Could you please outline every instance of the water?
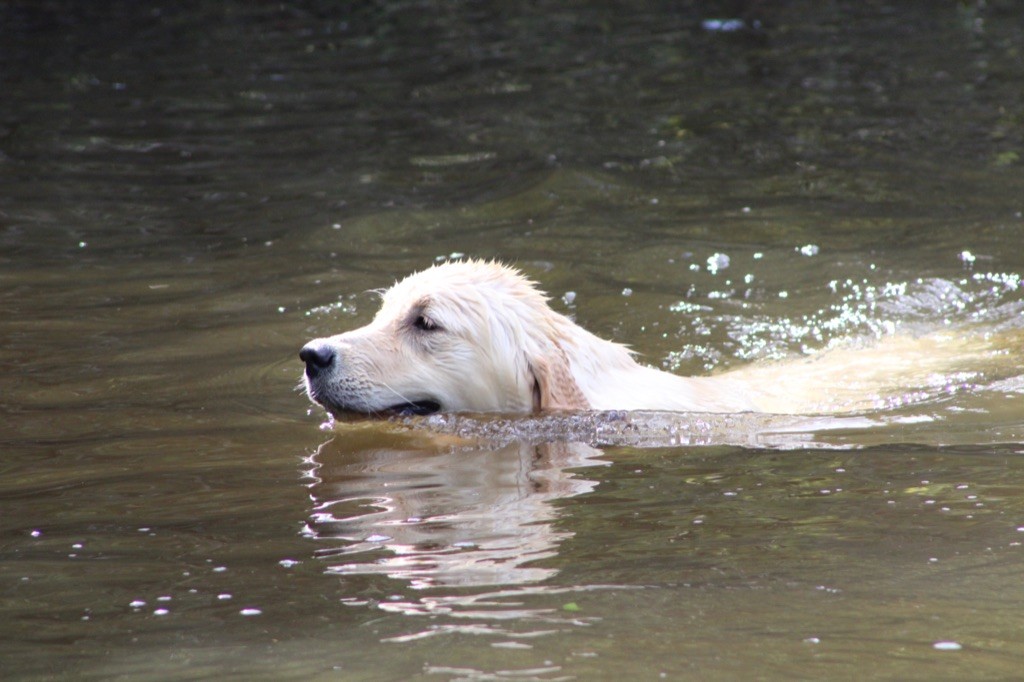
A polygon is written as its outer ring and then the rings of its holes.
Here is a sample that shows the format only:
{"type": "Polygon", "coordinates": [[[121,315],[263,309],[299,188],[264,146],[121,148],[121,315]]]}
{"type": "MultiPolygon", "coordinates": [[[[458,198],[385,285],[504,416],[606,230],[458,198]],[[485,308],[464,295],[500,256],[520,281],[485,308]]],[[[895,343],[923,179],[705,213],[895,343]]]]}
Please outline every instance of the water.
{"type": "Polygon", "coordinates": [[[1024,508],[1021,352],[1022,188],[1021,14],[1014,3],[989,1],[936,9],[862,3],[755,5],[676,3],[670,8],[595,3],[584,7],[379,3],[352,10],[330,5],[15,3],[0,7],[0,368],[0,661],[6,678],[533,679],[863,678],[1015,678],[1024,663],[1021,628],[1024,508]],[[693,375],[936,332],[998,341],[1000,349],[903,389],[904,398],[835,419],[639,414],[523,419],[461,415],[408,424],[348,423],[321,430],[322,417],[297,390],[303,341],[366,323],[377,306],[372,291],[452,253],[514,261],[552,295],[552,305],[600,335],[630,344],[651,364],[693,375]]]}

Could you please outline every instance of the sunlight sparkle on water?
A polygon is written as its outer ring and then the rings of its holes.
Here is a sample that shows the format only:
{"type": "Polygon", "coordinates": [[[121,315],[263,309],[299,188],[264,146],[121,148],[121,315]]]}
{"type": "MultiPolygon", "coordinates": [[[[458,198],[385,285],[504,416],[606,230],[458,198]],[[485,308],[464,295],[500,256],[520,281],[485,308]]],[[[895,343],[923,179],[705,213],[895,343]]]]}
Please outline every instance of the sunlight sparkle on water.
{"type": "MultiPolygon", "coordinates": [[[[906,330],[912,333],[979,322],[1011,322],[1020,316],[1020,305],[1005,296],[1021,289],[1021,276],[1016,273],[973,273],[970,278],[955,281],[937,278],[874,282],[868,277],[833,279],[824,285],[833,300],[813,311],[784,315],[772,314],[767,304],[759,303],[770,283],[764,275],[747,274],[739,288],[726,290],[691,288],[684,299],[667,306],[670,311],[683,315],[688,326],[680,332],[683,339],[705,338],[725,333],[733,343],[733,356],[744,361],[785,358],[795,353],[808,354],[859,339],[880,339],[906,330]],[[739,308],[731,301],[745,301],[739,308]]],[[[698,357],[706,370],[714,370],[725,357],[708,351],[718,346],[700,341],[669,353],[665,366],[675,371],[698,357]]],[[[821,293],[812,289],[808,292],[776,291],[776,298],[796,301],[795,310],[803,300],[815,300],[821,293]]],[[[716,253],[707,258],[707,270],[712,275],[728,263],[727,256],[716,253]]],[[[795,249],[804,256],[818,255],[817,246],[810,244],[795,249]]]]}
{"type": "Polygon", "coordinates": [[[730,257],[726,254],[720,253],[716,253],[707,258],[707,271],[712,274],[717,274],[720,270],[724,270],[728,268],[730,264],[730,257]]]}

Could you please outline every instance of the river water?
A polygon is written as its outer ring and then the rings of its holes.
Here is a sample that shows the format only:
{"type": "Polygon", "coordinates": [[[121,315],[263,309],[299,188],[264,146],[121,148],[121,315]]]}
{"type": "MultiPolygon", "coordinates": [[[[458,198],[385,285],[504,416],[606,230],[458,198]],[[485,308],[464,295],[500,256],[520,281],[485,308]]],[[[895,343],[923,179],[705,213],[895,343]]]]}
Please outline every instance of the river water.
{"type": "Polygon", "coordinates": [[[411,680],[1016,678],[1024,667],[1024,383],[1020,367],[1024,258],[1024,11],[1012,0],[938,4],[885,2],[465,3],[82,3],[0,2],[0,665],[5,679],[288,679],[411,680]],[[418,268],[461,255],[514,262],[552,295],[552,305],[595,333],[632,345],[650,365],[696,375],[814,354],[838,343],[866,347],[903,335],[1000,339],[984,362],[950,369],[842,421],[782,421],[747,415],[581,415],[546,419],[444,415],[417,422],[328,424],[297,389],[305,340],[366,324],[378,303],[373,291],[418,268]],[[478,446],[442,446],[434,431],[478,436],[478,446]]]}

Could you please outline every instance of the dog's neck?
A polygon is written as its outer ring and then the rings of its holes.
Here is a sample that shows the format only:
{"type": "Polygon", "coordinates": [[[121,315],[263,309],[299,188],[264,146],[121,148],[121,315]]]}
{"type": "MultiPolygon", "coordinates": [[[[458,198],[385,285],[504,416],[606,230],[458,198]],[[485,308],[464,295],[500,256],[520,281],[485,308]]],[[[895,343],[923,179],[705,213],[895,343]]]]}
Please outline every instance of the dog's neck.
{"type": "Polygon", "coordinates": [[[585,399],[585,404],[566,405],[563,409],[619,410],[651,410],[697,412],[740,412],[756,410],[756,405],[746,386],[725,377],[682,377],[638,363],[626,347],[583,331],[590,338],[589,343],[577,344],[570,335],[560,335],[555,341],[566,357],[575,388],[573,392],[585,399]]]}

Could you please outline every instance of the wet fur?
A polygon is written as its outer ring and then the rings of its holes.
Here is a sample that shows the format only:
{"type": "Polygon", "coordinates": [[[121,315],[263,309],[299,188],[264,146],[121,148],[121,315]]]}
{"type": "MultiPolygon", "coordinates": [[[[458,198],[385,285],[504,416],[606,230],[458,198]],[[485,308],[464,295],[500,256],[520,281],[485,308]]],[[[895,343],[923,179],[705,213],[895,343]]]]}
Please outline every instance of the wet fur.
{"type": "Polygon", "coordinates": [[[329,348],[335,356],[332,366],[304,377],[307,394],[332,413],[384,413],[427,401],[448,412],[492,412],[523,413],[557,410],[650,410],[702,412],[822,413],[877,407],[886,395],[929,373],[941,372],[966,354],[983,354],[987,348],[953,337],[934,335],[919,339],[889,339],[870,349],[828,352],[814,359],[768,364],[707,377],[681,377],[640,364],[626,347],[595,336],[548,306],[546,296],[518,271],[497,263],[473,260],[440,264],[404,278],[384,293],[381,308],[370,325],[335,336],[312,340],[306,347],[329,348]]]}

